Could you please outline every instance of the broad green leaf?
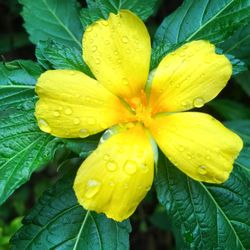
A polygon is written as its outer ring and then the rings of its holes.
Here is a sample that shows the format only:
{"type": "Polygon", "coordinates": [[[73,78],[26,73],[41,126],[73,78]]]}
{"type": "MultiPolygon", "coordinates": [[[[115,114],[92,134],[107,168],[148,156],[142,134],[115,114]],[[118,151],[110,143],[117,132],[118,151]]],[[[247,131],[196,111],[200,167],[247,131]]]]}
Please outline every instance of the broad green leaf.
{"type": "Polygon", "coordinates": [[[73,47],[69,47],[64,45],[61,45],[53,41],[49,40],[47,41],[40,41],[37,46],[36,49],[36,56],[38,60],[38,61],[43,67],[47,69],[51,68],[58,69],[69,69],[78,70],[92,76],[90,69],[88,67],[84,61],[83,62],[81,51],[80,51],[73,47]]]}
{"type": "Polygon", "coordinates": [[[213,0],[202,0],[198,1],[194,0],[185,0],[181,6],[169,16],[165,18],[156,33],[154,43],[154,49],[159,56],[158,63],[164,55],[171,50],[174,45],[179,44],[193,40],[197,40],[201,39],[208,40],[215,44],[223,42],[227,38],[237,29],[250,21],[250,0],[219,0],[221,1],[213,0]]]}
{"type": "Polygon", "coordinates": [[[233,55],[240,59],[244,60],[249,66],[250,64],[250,45],[249,47],[250,41],[250,22],[248,25],[241,27],[228,39],[223,43],[219,45],[218,46],[223,49],[224,53],[228,53],[233,55]]]}
{"type": "Polygon", "coordinates": [[[250,108],[241,103],[228,99],[216,99],[206,104],[210,107],[225,120],[234,120],[249,119],[250,117],[250,108]]]}
{"type": "Polygon", "coordinates": [[[157,195],[160,202],[165,208],[172,221],[177,236],[182,236],[182,244],[181,249],[232,249],[236,250],[245,249],[249,249],[250,245],[250,224],[249,209],[250,209],[248,188],[250,184],[250,178],[246,174],[246,170],[236,165],[228,181],[220,185],[207,184],[192,180],[170,163],[165,157],[161,155],[155,182],[156,186],[157,195]]]}
{"type": "Polygon", "coordinates": [[[87,0],[87,2],[88,8],[84,9],[82,9],[81,14],[81,21],[84,27],[88,26],[89,25],[97,20],[101,18],[107,19],[109,15],[109,13],[114,13],[116,14],[120,11],[118,10],[127,9],[133,12],[139,16],[142,20],[146,20],[149,16],[153,15],[159,5],[159,0],[143,0],[145,1],[137,0],[87,0]]]}
{"type": "Polygon", "coordinates": [[[249,97],[250,95],[250,71],[246,71],[236,76],[235,80],[242,88],[249,97]]]}
{"type": "Polygon", "coordinates": [[[241,152],[238,158],[237,158],[235,163],[239,166],[243,168],[245,168],[246,172],[247,170],[249,175],[250,175],[250,146],[246,146],[241,152]]]}
{"type": "Polygon", "coordinates": [[[26,29],[30,36],[30,40],[34,43],[37,44],[40,40],[45,41],[49,39],[52,39],[59,43],[74,47],[81,50],[81,42],[83,30],[79,17],[79,12],[76,0],[19,0],[19,3],[23,5],[22,15],[24,19],[24,25],[26,29]]]}
{"type": "MultiPolygon", "coordinates": [[[[44,165],[53,158],[54,152],[58,145],[58,140],[49,135],[42,132],[38,127],[34,115],[34,107],[36,99],[34,91],[34,86],[30,85],[35,81],[35,76],[30,74],[27,76],[28,72],[26,68],[24,70],[21,65],[18,70],[14,62],[14,71],[7,71],[9,74],[5,82],[0,85],[0,170],[0,204],[4,202],[17,188],[29,179],[32,172],[44,165]],[[22,85],[17,84],[12,76],[16,76],[17,71],[21,84],[22,85]]],[[[36,70],[36,64],[33,65],[33,70],[36,70]]],[[[31,66],[31,62],[29,62],[29,66],[31,66]]]]}
{"type": "Polygon", "coordinates": [[[10,62],[3,63],[5,62],[0,62],[0,86],[3,85],[34,85],[36,81],[37,78],[43,71],[39,65],[31,61],[27,60],[18,60],[10,62]]]}
{"type": "Polygon", "coordinates": [[[96,214],[96,213],[84,210],[77,202],[72,187],[72,178],[63,178],[44,194],[28,216],[23,221],[24,226],[16,233],[12,240],[12,249],[35,249],[39,250],[48,249],[54,249],[93,250],[97,249],[118,250],[122,250],[129,249],[129,239],[128,239],[131,228],[128,220],[121,223],[108,219],[102,214],[96,214]]]}

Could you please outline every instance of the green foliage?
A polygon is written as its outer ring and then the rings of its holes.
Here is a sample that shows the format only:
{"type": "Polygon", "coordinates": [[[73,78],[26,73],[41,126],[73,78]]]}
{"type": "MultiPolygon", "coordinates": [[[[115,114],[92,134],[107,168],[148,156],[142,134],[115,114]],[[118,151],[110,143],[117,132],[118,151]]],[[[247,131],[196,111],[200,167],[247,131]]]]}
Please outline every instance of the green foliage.
{"type": "Polygon", "coordinates": [[[40,40],[45,41],[49,39],[52,39],[62,44],[75,47],[81,51],[81,42],[83,30],[82,26],[79,19],[79,10],[77,4],[75,0],[35,0],[37,1],[29,0],[19,0],[23,7],[22,15],[25,21],[24,25],[26,29],[30,36],[30,40],[34,43],[37,44],[40,40]]]}
{"type": "Polygon", "coordinates": [[[250,179],[245,169],[236,165],[228,181],[223,184],[219,185],[206,184],[192,180],[180,171],[168,161],[165,157],[161,155],[158,167],[157,175],[155,181],[158,198],[161,204],[164,206],[174,225],[175,233],[181,237],[183,241],[180,248],[197,249],[249,249],[250,245],[249,237],[250,231],[250,222],[249,213],[250,205],[248,201],[249,197],[248,188],[250,184],[250,179]]]}
{"type": "Polygon", "coordinates": [[[40,68],[35,63],[22,61],[23,62],[19,61],[5,65],[1,63],[0,70],[0,79],[4,78],[6,81],[1,81],[0,90],[0,138],[1,142],[0,147],[0,174],[1,178],[0,187],[0,204],[4,202],[17,188],[28,180],[33,171],[39,168],[53,158],[54,151],[58,143],[57,139],[40,131],[34,117],[34,107],[36,99],[33,86],[37,73],[40,72],[40,68]]]}
{"type": "MultiPolygon", "coordinates": [[[[218,46],[222,48],[224,52],[224,53],[228,53],[231,54],[244,61],[250,66],[250,45],[249,47],[250,41],[250,22],[248,25],[241,27],[227,40],[223,43],[219,45],[218,46]]],[[[250,9],[249,12],[250,14],[250,9]]]]}
{"type": "Polygon", "coordinates": [[[120,11],[118,10],[127,9],[133,12],[139,16],[142,20],[145,20],[154,13],[158,5],[159,1],[160,0],[143,0],[145,1],[137,0],[87,0],[87,2],[88,8],[82,9],[81,14],[81,20],[84,27],[85,27],[89,25],[95,21],[101,18],[107,19],[110,13],[114,13],[116,14],[120,11]]]}
{"type": "Polygon", "coordinates": [[[157,65],[164,55],[173,49],[173,46],[193,40],[200,40],[198,39],[208,40],[215,44],[223,42],[226,38],[230,37],[235,30],[236,29],[246,24],[250,21],[250,0],[241,1],[243,0],[222,0],[218,1],[214,0],[203,0],[199,1],[191,0],[184,0],[183,5],[170,15],[166,17],[158,29],[155,36],[153,48],[158,55],[157,61],[154,57],[154,65],[157,65]]]}
{"type": "Polygon", "coordinates": [[[81,71],[91,76],[92,76],[92,74],[90,70],[84,61],[83,62],[81,51],[77,50],[76,48],[63,45],[62,45],[50,40],[46,41],[40,41],[37,46],[36,49],[36,56],[38,60],[39,63],[46,69],[52,68],[57,69],[71,69],[81,71]]]}
{"type": "Polygon", "coordinates": [[[215,110],[217,114],[218,114],[225,120],[234,120],[249,119],[250,117],[250,108],[241,103],[228,99],[218,99],[218,98],[208,103],[208,106],[215,110]]]}
{"type": "Polygon", "coordinates": [[[128,220],[120,223],[107,219],[104,215],[84,210],[78,203],[75,197],[72,187],[73,178],[66,177],[57,183],[43,195],[31,212],[23,221],[24,226],[18,231],[12,240],[12,249],[73,249],[96,250],[94,249],[124,250],[129,248],[129,244],[128,237],[131,230],[130,224],[128,220]]]}

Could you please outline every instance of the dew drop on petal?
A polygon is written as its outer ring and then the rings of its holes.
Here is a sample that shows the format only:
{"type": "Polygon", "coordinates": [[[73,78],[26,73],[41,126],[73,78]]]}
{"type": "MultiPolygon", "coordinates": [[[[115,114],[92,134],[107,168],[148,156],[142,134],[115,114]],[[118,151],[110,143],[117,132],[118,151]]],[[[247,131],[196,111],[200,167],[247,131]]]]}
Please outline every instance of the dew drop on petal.
{"type": "Polygon", "coordinates": [[[101,21],[101,24],[104,26],[108,26],[109,25],[108,21],[104,20],[105,21],[101,21]]]}
{"type": "Polygon", "coordinates": [[[147,173],[149,170],[148,166],[144,163],[143,162],[140,166],[140,168],[143,173],[147,173]]]}
{"type": "Polygon", "coordinates": [[[86,129],[80,129],[79,133],[79,137],[82,138],[88,137],[90,135],[88,130],[86,129]]]}
{"type": "Polygon", "coordinates": [[[203,106],[204,106],[205,102],[203,98],[199,97],[197,98],[195,98],[193,102],[194,107],[199,108],[203,106]]]}
{"type": "Polygon", "coordinates": [[[50,133],[51,131],[51,129],[47,122],[43,119],[39,119],[38,122],[38,124],[41,130],[47,133],[50,133]]]}
{"type": "Polygon", "coordinates": [[[147,186],[146,189],[146,191],[149,191],[151,188],[151,186],[147,186]]]}
{"type": "Polygon", "coordinates": [[[98,66],[101,62],[102,61],[98,58],[96,58],[95,62],[98,66]]]}
{"type": "Polygon", "coordinates": [[[202,175],[203,175],[207,174],[207,170],[206,166],[201,165],[201,166],[198,167],[198,173],[202,175]]]}
{"type": "Polygon", "coordinates": [[[78,118],[74,118],[73,122],[75,126],[76,125],[79,125],[80,123],[80,119],[78,118]]]}
{"type": "Polygon", "coordinates": [[[68,115],[72,114],[72,110],[70,108],[66,108],[64,112],[65,112],[66,115],[68,115]]]}
{"type": "Polygon", "coordinates": [[[76,72],[72,70],[68,73],[72,76],[76,75],[76,72]]]}
{"type": "Polygon", "coordinates": [[[107,154],[104,155],[104,160],[107,161],[110,159],[110,156],[107,154]]]}
{"type": "Polygon", "coordinates": [[[184,151],[184,147],[183,146],[179,146],[178,149],[181,153],[182,152],[184,151]]]}
{"type": "Polygon", "coordinates": [[[53,114],[55,117],[59,117],[60,116],[60,112],[56,111],[54,111],[53,114]]]}
{"type": "Polygon", "coordinates": [[[136,173],[137,167],[137,163],[133,161],[129,160],[124,164],[124,169],[127,174],[132,175],[136,173]]]}
{"type": "Polygon", "coordinates": [[[122,38],[122,42],[126,44],[127,42],[128,44],[128,37],[127,36],[123,36],[122,38]]]}
{"type": "Polygon", "coordinates": [[[93,45],[92,48],[92,52],[95,52],[97,50],[97,46],[93,45]]]}
{"type": "Polygon", "coordinates": [[[99,191],[101,186],[101,182],[98,181],[93,179],[90,179],[87,183],[86,191],[84,195],[85,195],[85,197],[90,199],[91,198],[95,196],[99,191]]]}
{"type": "Polygon", "coordinates": [[[106,168],[109,169],[107,170],[112,172],[115,171],[117,168],[117,164],[113,161],[109,161],[106,163],[106,168]]]}

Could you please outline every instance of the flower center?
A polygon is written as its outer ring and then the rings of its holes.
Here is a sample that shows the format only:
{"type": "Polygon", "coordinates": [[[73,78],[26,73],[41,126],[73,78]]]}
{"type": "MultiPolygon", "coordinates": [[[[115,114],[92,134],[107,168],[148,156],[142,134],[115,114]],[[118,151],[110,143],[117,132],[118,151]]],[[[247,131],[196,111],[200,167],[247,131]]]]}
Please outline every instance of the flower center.
{"type": "Polygon", "coordinates": [[[141,95],[139,95],[128,100],[127,101],[131,108],[135,114],[138,122],[141,122],[145,127],[149,127],[152,117],[151,116],[151,109],[148,104],[145,92],[142,89],[140,94],[141,95]]]}

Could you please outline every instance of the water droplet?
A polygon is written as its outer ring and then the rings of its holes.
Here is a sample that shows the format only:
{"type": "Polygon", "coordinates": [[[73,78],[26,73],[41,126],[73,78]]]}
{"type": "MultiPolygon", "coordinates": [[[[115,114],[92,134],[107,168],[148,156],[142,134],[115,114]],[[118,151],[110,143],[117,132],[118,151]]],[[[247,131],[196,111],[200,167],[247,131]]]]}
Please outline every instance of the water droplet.
{"type": "Polygon", "coordinates": [[[123,36],[122,39],[123,44],[124,43],[128,43],[128,37],[127,36],[123,36]]]}
{"type": "Polygon", "coordinates": [[[150,185],[146,187],[146,191],[148,191],[152,188],[151,187],[150,185]]]}
{"type": "Polygon", "coordinates": [[[93,30],[92,26],[89,26],[86,30],[86,32],[91,32],[93,30]]]}
{"type": "Polygon", "coordinates": [[[141,169],[143,173],[147,173],[149,170],[148,166],[144,163],[143,162],[140,166],[141,169]]]}
{"type": "Polygon", "coordinates": [[[97,50],[97,46],[93,45],[92,48],[92,52],[95,52],[97,50]]]}
{"type": "Polygon", "coordinates": [[[39,119],[38,122],[38,124],[41,130],[47,133],[50,133],[51,131],[51,129],[47,122],[43,119],[39,119]]]}
{"type": "Polygon", "coordinates": [[[110,159],[110,156],[107,154],[104,155],[104,160],[107,161],[110,159]]]}
{"type": "Polygon", "coordinates": [[[193,102],[194,107],[199,108],[203,106],[204,106],[205,102],[203,98],[199,97],[197,98],[195,98],[193,102]]]}
{"type": "Polygon", "coordinates": [[[64,112],[65,112],[66,115],[68,115],[72,114],[72,110],[70,108],[66,108],[64,112]]]}
{"type": "Polygon", "coordinates": [[[58,110],[62,111],[64,109],[62,107],[58,107],[58,110]]]}
{"type": "Polygon", "coordinates": [[[198,169],[198,173],[202,175],[203,175],[207,174],[207,170],[206,166],[199,166],[198,169]]]}
{"type": "Polygon", "coordinates": [[[129,83],[129,82],[127,78],[123,78],[122,81],[122,82],[124,85],[128,85],[129,83]]]}
{"type": "Polygon", "coordinates": [[[100,23],[104,26],[108,26],[109,25],[108,21],[105,20],[100,23]]]}
{"type": "Polygon", "coordinates": [[[56,111],[54,111],[53,114],[55,117],[59,117],[60,116],[60,112],[56,111]]]}
{"type": "Polygon", "coordinates": [[[178,149],[181,153],[182,152],[184,151],[184,147],[183,146],[179,146],[178,149]]]}
{"type": "Polygon", "coordinates": [[[95,62],[97,62],[95,63],[99,65],[101,62],[99,58],[96,58],[95,62]]]}
{"type": "Polygon", "coordinates": [[[75,71],[71,71],[68,73],[72,76],[76,75],[76,72],[75,71]]]}
{"type": "Polygon", "coordinates": [[[79,125],[80,123],[80,119],[78,118],[74,118],[73,122],[75,125],[79,125]]]}
{"type": "Polygon", "coordinates": [[[80,138],[84,138],[89,136],[89,131],[86,129],[81,129],[79,132],[79,136],[80,138]]]}
{"type": "Polygon", "coordinates": [[[114,161],[110,161],[108,162],[107,162],[106,166],[108,170],[112,172],[116,170],[117,169],[117,165],[114,161]]]}
{"type": "Polygon", "coordinates": [[[125,163],[124,168],[124,169],[126,173],[132,175],[133,173],[134,175],[137,169],[137,163],[133,161],[129,160],[125,163]]]}
{"type": "Polygon", "coordinates": [[[85,197],[90,199],[91,198],[95,196],[99,191],[101,186],[101,182],[100,182],[96,180],[92,179],[88,181],[87,184],[86,191],[84,195],[85,195],[85,197]]]}
{"type": "Polygon", "coordinates": [[[90,117],[90,118],[87,119],[87,123],[90,125],[94,125],[96,122],[95,118],[90,117]]]}
{"type": "Polygon", "coordinates": [[[142,185],[138,185],[137,189],[140,190],[142,189],[142,185]]]}
{"type": "Polygon", "coordinates": [[[131,51],[128,47],[128,49],[126,49],[126,53],[129,54],[131,53],[131,51]]]}
{"type": "Polygon", "coordinates": [[[205,159],[206,158],[208,160],[212,159],[211,158],[210,155],[206,155],[205,159]]]}
{"type": "Polygon", "coordinates": [[[191,160],[192,159],[192,155],[191,154],[187,154],[188,159],[191,160]]]}

